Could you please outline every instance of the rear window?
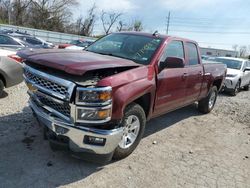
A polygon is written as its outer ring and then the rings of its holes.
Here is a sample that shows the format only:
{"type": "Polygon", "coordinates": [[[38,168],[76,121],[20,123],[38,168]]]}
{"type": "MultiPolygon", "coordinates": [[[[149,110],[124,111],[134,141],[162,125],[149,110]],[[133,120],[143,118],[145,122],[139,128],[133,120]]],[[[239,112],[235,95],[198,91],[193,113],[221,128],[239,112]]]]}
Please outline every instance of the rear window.
{"type": "Polygon", "coordinates": [[[199,58],[198,53],[197,46],[193,43],[188,42],[186,45],[187,45],[188,57],[188,61],[189,65],[195,65],[199,64],[199,58]]]}

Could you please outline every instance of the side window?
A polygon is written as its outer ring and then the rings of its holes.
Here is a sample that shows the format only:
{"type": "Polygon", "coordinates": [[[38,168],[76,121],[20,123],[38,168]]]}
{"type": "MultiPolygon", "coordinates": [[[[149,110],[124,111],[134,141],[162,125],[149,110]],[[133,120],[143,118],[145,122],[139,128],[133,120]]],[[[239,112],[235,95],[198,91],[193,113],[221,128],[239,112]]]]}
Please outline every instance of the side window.
{"type": "Polygon", "coordinates": [[[172,41],[166,48],[164,53],[163,56],[162,56],[160,61],[166,61],[164,60],[168,57],[177,57],[185,59],[184,58],[184,51],[183,42],[179,41],[172,41]]]}
{"type": "Polygon", "coordinates": [[[188,61],[189,65],[195,65],[199,64],[199,58],[198,53],[197,46],[193,43],[188,42],[186,45],[187,46],[188,56],[188,61]]]}
{"type": "Polygon", "coordinates": [[[0,35],[0,44],[14,45],[18,45],[20,44],[11,38],[7,36],[4,36],[0,35]]]}

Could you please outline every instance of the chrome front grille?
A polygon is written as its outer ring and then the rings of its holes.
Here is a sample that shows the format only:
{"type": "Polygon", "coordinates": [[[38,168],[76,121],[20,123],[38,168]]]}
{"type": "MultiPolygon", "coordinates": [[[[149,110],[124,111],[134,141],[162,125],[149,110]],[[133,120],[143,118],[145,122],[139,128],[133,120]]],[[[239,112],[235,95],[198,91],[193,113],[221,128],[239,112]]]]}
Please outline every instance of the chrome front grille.
{"type": "Polygon", "coordinates": [[[49,90],[53,91],[57,93],[60,93],[62,95],[67,95],[67,88],[56,83],[52,82],[32,73],[27,70],[24,71],[26,72],[24,72],[27,79],[32,81],[36,84],[49,90]]]}
{"type": "Polygon", "coordinates": [[[52,100],[48,98],[41,96],[37,95],[37,96],[39,100],[42,104],[51,108],[55,110],[60,113],[69,118],[70,116],[70,105],[67,103],[59,103],[52,100]]]}
{"type": "Polygon", "coordinates": [[[24,75],[26,83],[31,84],[40,91],[41,91],[47,94],[58,98],[67,101],[69,101],[74,89],[75,85],[73,82],[45,73],[37,70],[29,66],[25,65],[24,68],[24,75]]]}

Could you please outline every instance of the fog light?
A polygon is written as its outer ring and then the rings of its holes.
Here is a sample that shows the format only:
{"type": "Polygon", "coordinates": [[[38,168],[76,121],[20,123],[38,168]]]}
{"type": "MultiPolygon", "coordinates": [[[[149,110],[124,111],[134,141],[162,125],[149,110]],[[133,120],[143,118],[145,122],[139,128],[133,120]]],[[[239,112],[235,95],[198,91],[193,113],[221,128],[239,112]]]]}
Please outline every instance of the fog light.
{"type": "Polygon", "coordinates": [[[59,126],[55,125],[55,132],[59,134],[66,134],[69,130],[69,129],[59,126]]]}
{"type": "Polygon", "coordinates": [[[100,146],[104,146],[106,142],[106,139],[104,138],[95,137],[91,136],[85,136],[83,142],[86,144],[95,145],[100,146]]]}

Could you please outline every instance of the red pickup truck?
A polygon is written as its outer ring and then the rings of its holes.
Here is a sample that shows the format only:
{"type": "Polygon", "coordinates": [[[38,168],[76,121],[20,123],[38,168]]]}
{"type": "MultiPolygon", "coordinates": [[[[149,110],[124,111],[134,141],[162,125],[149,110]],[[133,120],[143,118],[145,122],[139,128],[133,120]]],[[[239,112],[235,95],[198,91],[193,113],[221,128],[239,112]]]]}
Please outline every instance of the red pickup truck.
{"type": "Polygon", "coordinates": [[[202,64],[198,44],[193,41],[181,38],[155,34],[128,32],[110,34],[100,39],[83,51],[39,50],[22,51],[17,54],[24,59],[24,75],[30,97],[29,104],[38,120],[44,127],[45,138],[49,139],[52,149],[66,148],[74,154],[81,155],[86,159],[107,161],[113,159],[121,159],[132,153],[142,138],[146,122],[148,120],[179,108],[198,102],[198,110],[203,113],[209,113],[215,105],[217,94],[221,87],[226,74],[226,66],[222,64],[202,64]]]}

